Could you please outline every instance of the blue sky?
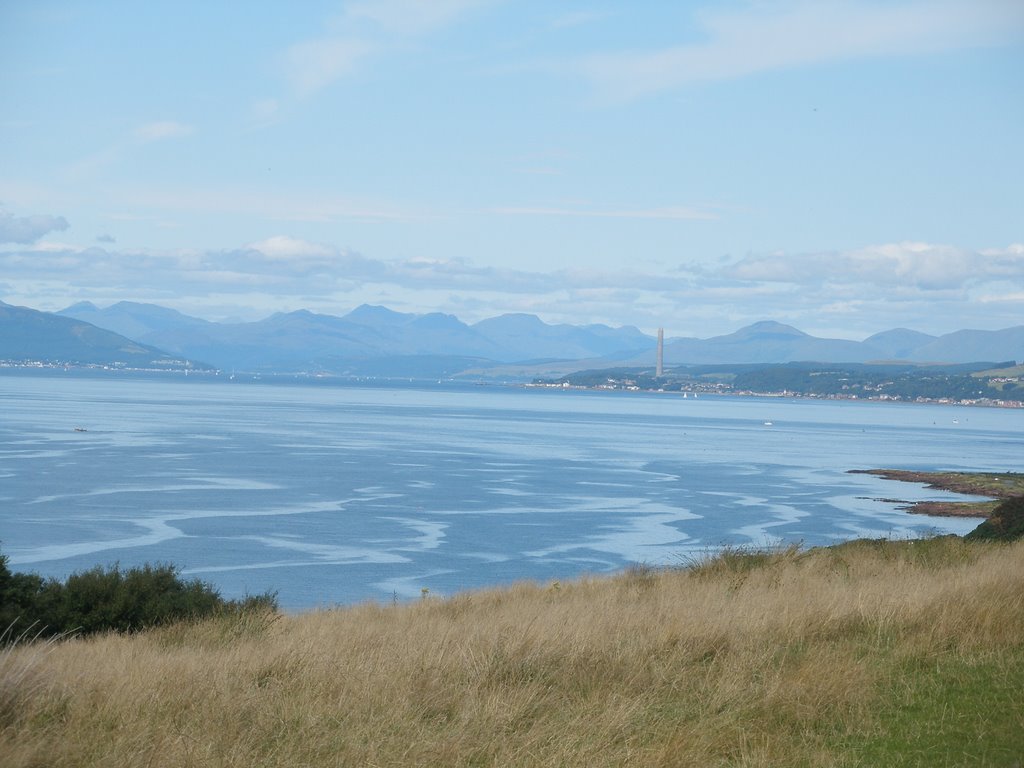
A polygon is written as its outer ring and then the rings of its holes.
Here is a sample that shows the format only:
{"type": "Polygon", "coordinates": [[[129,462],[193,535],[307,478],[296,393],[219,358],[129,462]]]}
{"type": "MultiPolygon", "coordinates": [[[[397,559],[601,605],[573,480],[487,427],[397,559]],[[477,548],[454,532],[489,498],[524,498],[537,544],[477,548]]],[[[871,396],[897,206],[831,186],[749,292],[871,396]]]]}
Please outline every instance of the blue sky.
{"type": "Polygon", "coordinates": [[[767,318],[819,334],[857,339],[898,325],[937,334],[965,327],[993,329],[1024,324],[1024,3],[1019,0],[815,0],[732,2],[546,2],[539,0],[361,0],[291,4],[2,1],[0,17],[0,300],[52,311],[84,299],[103,306],[121,300],[157,303],[210,319],[253,319],[301,308],[339,315],[368,302],[407,312],[445,311],[471,322],[508,312],[531,312],[550,322],[629,324],[674,335],[712,336],[767,318]]]}

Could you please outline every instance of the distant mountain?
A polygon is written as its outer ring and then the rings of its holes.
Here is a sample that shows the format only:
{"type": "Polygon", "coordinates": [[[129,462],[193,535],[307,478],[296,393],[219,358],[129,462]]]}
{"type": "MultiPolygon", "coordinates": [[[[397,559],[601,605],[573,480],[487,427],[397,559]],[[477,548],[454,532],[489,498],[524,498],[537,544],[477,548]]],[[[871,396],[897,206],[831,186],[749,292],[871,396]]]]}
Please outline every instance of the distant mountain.
{"type": "Polygon", "coordinates": [[[424,375],[432,378],[451,367],[451,361],[458,359],[475,369],[485,369],[499,363],[545,358],[568,359],[595,357],[653,347],[653,339],[630,327],[550,325],[531,315],[507,315],[470,326],[451,315],[441,313],[415,314],[396,312],[385,307],[362,305],[343,317],[313,313],[305,310],[279,314],[251,323],[211,323],[153,305],[121,302],[102,310],[87,302],[70,306],[59,314],[86,320],[106,328],[133,332],[138,341],[189,357],[212,361],[223,369],[266,371],[318,371],[364,375],[376,365],[380,370],[411,370],[413,358],[423,357],[424,375]],[[397,365],[372,362],[386,358],[403,358],[397,365]]]}
{"type": "Polygon", "coordinates": [[[90,302],[80,302],[55,314],[84,321],[140,342],[147,342],[148,337],[171,330],[187,329],[193,331],[213,324],[206,321],[185,315],[175,310],[156,305],[131,302],[120,302],[101,310],[90,302]]]}
{"type": "Polygon", "coordinates": [[[376,328],[387,327],[399,327],[415,319],[416,314],[400,313],[382,306],[369,305],[363,304],[344,316],[348,321],[362,325],[376,328]]]}
{"type": "MultiPolygon", "coordinates": [[[[440,313],[417,314],[397,312],[382,306],[362,305],[341,317],[302,310],[276,314],[257,322],[213,323],[155,305],[123,302],[101,309],[89,303],[76,304],[58,313],[125,335],[137,343],[195,360],[204,360],[224,370],[282,372],[320,372],[344,375],[371,375],[433,378],[455,375],[461,365],[474,376],[489,375],[530,378],[531,374],[630,365],[654,365],[656,340],[631,326],[617,328],[601,325],[548,324],[531,314],[506,314],[468,325],[452,315],[440,313]]],[[[939,363],[1024,360],[1024,326],[997,331],[961,331],[937,337],[901,327],[876,334],[861,342],[815,337],[789,325],[763,320],[726,335],[705,338],[676,338],[665,341],[666,365],[820,362],[853,363],[893,360],[939,363]]]]}
{"type": "MultiPolygon", "coordinates": [[[[479,335],[470,327],[454,316],[440,313],[430,313],[424,315],[416,316],[401,326],[391,329],[389,353],[424,355],[457,355],[481,357],[497,360],[502,358],[504,350],[479,335]]],[[[375,328],[379,333],[384,331],[380,328],[375,328]]]]}
{"type": "Polygon", "coordinates": [[[1024,325],[996,331],[962,330],[947,334],[917,348],[909,356],[910,360],[925,362],[970,362],[976,360],[1009,360],[1024,361],[1024,325]]]}
{"type": "Polygon", "coordinates": [[[616,329],[603,325],[574,326],[565,324],[557,325],[546,324],[534,315],[522,314],[507,314],[475,323],[471,328],[505,352],[500,359],[507,361],[523,361],[541,359],[571,359],[633,355],[642,350],[653,348],[654,340],[633,327],[629,326],[616,329]]]}
{"type": "Polygon", "coordinates": [[[876,334],[864,340],[864,344],[869,346],[881,352],[884,359],[909,359],[915,350],[935,341],[937,337],[910,329],[898,328],[876,334]]]}
{"type": "MultiPolygon", "coordinates": [[[[0,360],[19,361],[36,361],[50,363],[117,366],[167,369],[185,367],[185,361],[154,347],[142,344],[118,334],[83,321],[0,302],[0,360]]],[[[194,367],[206,367],[201,364],[190,364],[194,367]]]]}
{"type": "MultiPolygon", "coordinates": [[[[894,329],[876,334],[861,342],[813,337],[791,326],[769,321],[762,321],[738,330],[732,334],[704,339],[688,338],[668,340],[665,345],[665,364],[706,364],[779,363],[806,361],[855,363],[888,360],[957,364],[988,360],[993,361],[1024,360],[1024,326],[995,331],[959,331],[939,337],[908,329],[894,329]]],[[[653,353],[648,353],[634,360],[648,364],[653,361],[653,353]]]]}
{"type": "Polygon", "coordinates": [[[771,321],[762,321],[743,328],[731,334],[704,339],[686,338],[666,342],[664,354],[666,364],[776,363],[809,360],[828,362],[863,362],[878,356],[877,351],[870,349],[860,342],[813,337],[791,326],[771,321]]]}
{"type": "Polygon", "coordinates": [[[221,368],[258,371],[333,371],[331,361],[336,358],[362,357],[375,354],[375,339],[367,339],[361,329],[335,317],[301,310],[290,313],[276,314],[259,322],[216,325],[206,331],[201,341],[203,347],[190,347],[194,342],[186,334],[180,349],[203,349],[221,368]]]}

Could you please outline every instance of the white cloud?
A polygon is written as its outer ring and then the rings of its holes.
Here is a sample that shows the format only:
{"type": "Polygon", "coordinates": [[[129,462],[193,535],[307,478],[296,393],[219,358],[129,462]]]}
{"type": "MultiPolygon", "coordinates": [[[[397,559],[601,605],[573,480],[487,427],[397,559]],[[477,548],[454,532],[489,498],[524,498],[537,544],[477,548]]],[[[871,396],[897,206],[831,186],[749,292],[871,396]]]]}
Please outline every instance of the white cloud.
{"type": "Polygon", "coordinates": [[[1024,4],[1016,0],[912,0],[908,2],[864,2],[857,0],[794,0],[789,2],[751,3],[739,11],[719,11],[700,14],[698,18],[707,36],[704,42],[653,50],[594,55],[576,61],[571,68],[588,78],[607,98],[627,100],[649,93],[697,82],[733,79],[757,73],[849,58],[910,55],[1004,43],[1024,37],[1024,4]]]}
{"type": "Polygon", "coordinates": [[[295,287],[314,294],[336,289],[339,285],[380,280],[388,269],[384,262],[366,258],[356,252],[288,236],[281,235],[262,240],[235,251],[210,252],[203,254],[204,263],[232,269],[239,272],[294,281],[295,287]]]}
{"type": "Polygon", "coordinates": [[[150,142],[173,138],[183,137],[192,134],[194,130],[193,126],[174,121],[158,121],[145,124],[137,128],[135,134],[137,138],[144,142],[150,142]]]}
{"type": "Polygon", "coordinates": [[[1014,243],[1004,249],[983,249],[979,251],[982,255],[997,258],[1015,258],[1024,257],[1024,243],[1014,243]]]}
{"type": "Polygon", "coordinates": [[[285,66],[287,75],[293,88],[298,95],[305,97],[321,90],[354,70],[358,62],[373,52],[375,46],[367,41],[339,38],[326,38],[300,42],[290,47],[285,54],[285,66]]]}
{"type": "Polygon", "coordinates": [[[72,285],[133,289],[157,286],[188,296],[206,294],[213,286],[219,291],[230,291],[226,275],[237,278],[240,291],[255,284],[274,285],[277,290],[311,297],[366,286],[391,286],[412,291],[437,289],[495,293],[505,295],[547,294],[563,290],[623,290],[646,291],[687,290],[692,286],[692,279],[625,271],[608,272],[596,269],[580,269],[540,272],[480,266],[462,259],[427,259],[383,260],[369,258],[353,251],[280,234],[233,250],[122,250],[93,247],[83,249],[67,244],[42,243],[17,251],[0,251],[0,272],[11,278],[29,279],[34,276],[59,274],[72,285]]]}
{"type": "Polygon", "coordinates": [[[1008,303],[1024,305],[1024,290],[1015,292],[1000,294],[987,294],[978,297],[978,301],[984,304],[999,304],[1008,303]]]}
{"type": "Polygon", "coordinates": [[[0,212],[0,243],[30,244],[52,231],[64,231],[70,226],[63,216],[37,215],[17,217],[9,213],[0,212]]]}
{"type": "Polygon", "coordinates": [[[458,258],[374,259],[334,245],[281,234],[233,249],[140,250],[76,246],[48,241],[0,250],[0,272],[4,277],[7,298],[30,306],[58,308],[84,298],[148,300],[180,306],[216,305],[220,316],[305,307],[322,312],[366,302],[384,303],[407,311],[469,310],[479,318],[509,311],[532,311],[550,320],[636,325],[650,329],[660,326],[702,337],[728,332],[754,321],[771,317],[813,333],[827,328],[834,336],[867,335],[889,327],[904,326],[940,333],[963,327],[997,328],[1019,325],[1024,285],[1024,245],[982,251],[920,243],[889,244],[841,252],[753,256],[715,270],[666,271],[637,267],[608,270],[595,267],[533,271],[493,267],[458,258]]]}
{"type": "Polygon", "coordinates": [[[745,282],[848,285],[870,285],[892,289],[901,287],[929,291],[961,288],[970,284],[999,280],[1024,281],[1024,248],[1016,244],[1004,249],[973,250],[944,245],[909,242],[894,244],[886,244],[842,252],[824,252],[800,254],[774,254],[749,256],[721,270],[722,276],[745,282]]]}
{"type": "MultiPolygon", "coordinates": [[[[352,73],[363,60],[390,49],[394,37],[420,37],[454,22],[466,12],[493,0],[360,0],[348,4],[339,22],[333,25],[338,33],[296,43],[286,50],[284,56],[285,72],[293,90],[299,97],[308,97],[352,73]]],[[[273,101],[260,102],[266,107],[273,101]]],[[[272,112],[278,108],[275,101],[272,112]]]]}
{"type": "Polygon", "coordinates": [[[175,121],[157,121],[139,125],[131,133],[122,135],[112,144],[94,151],[68,164],[63,170],[65,179],[76,182],[91,181],[102,172],[123,162],[132,152],[152,143],[188,136],[196,132],[193,126],[175,121]]]}
{"type": "Polygon", "coordinates": [[[336,255],[337,251],[331,247],[288,236],[276,236],[250,244],[245,248],[260,252],[269,259],[281,261],[306,259],[311,257],[317,259],[330,258],[336,255]]]}

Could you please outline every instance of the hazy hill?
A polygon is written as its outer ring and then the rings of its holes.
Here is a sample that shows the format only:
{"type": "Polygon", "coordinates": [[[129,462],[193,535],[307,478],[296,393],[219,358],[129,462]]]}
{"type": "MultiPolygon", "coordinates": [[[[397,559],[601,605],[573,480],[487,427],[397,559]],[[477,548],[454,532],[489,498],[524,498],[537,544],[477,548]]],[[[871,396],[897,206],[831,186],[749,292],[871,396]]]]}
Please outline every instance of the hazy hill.
{"type": "MultiPolygon", "coordinates": [[[[618,365],[654,365],[656,340],[631,326],[548,324],[531,314],[506,314],[469,325],[452,315],[400,313],[382,306],[363,305],[340,317],[301,310],[277,314],[253,323],[213,323],[150,304],[121,302],[101,310],[88,302],[74,305],[59,313],[125,335],[134,341],[192,359],[207,361],[223,369],[284,372],[319,371],[343,374],[437,378],[472,369],[474,375],[493,374],[516,379],[618,365]]],[[[985,360],[1024,360],[1024,326],[996,331],[959,331],[939,337],[904,328],[888,330],[859,341],[815,337],[789,325],[763,320],[729,334],[706,338],[676,338],[665,341],[665,364],[770,364],[804,361],[854,363],[895,359],[922,362],[963,363],[985,360]]]]}
{"type": "Polygon", "coordinates": [[[183,367],[184,361],[156,348],[137,342],[118,334],[83,321],[0,302],[0,356],[2,360],[105,365],[122,365],[130,367],[157,368],[183,367]]]}
{"type": "MultiPolygon", "coordinates": [[[[813,337],[791,326],[764,320],[730,334],[706,339],[688,338],[668,340],[665,345],[665,364],[708,364],[781,363],[803,361],[852,363],[898,359],[920,362],[958,364],[987,360],[1024,360],[1024,326],[995,331],[959,331],[938,337],[907,329],[894,329],[876,334],[861,342],[813,337]]],[[[655,358],[652,351],[634,359],[635,364],[652,364],[655,358]]]]}
{"type": "Polygon", "coordinates": [[[771,321],[762,321],[743,328],[731,334],[704,339],[688,338],[669,341],[665,343],[665,363],[670,364],[772,363],[808,360],[831,362],[863,362],[880,356],[878,351],[860,342],[813,337],[791,326],[771,321]]]}
{"type": "Polygon", "coordinates": [[[175,310],[152,304],[129,302],[120,302],[102,310],[90,302],[80,302],[55,314],[84,321],[137,341],[148,343],[148,338],[164,331],[186,329],[196,332],[213,323],[185,315],[175,310]]]}
{"type": "MultiPolygon", "coordinates": [[[[385,349],[390,354],[432,355],[437,354],[451,354],[496,359],[503,359],[504,350],[483,337],[453,315],[434,312],[422,315],[414,315],[406,322],[400,326],[394,327],[388,335],[389,343],[385,349]]],[[[371,331],[381,332],[382,328],[370,326],[371,331]]]]}
{"type": "Polygon", "coordinates": [[[881,352],[886,359],[907,359],[917,349],[935,341],[937,337],[914,330],[902,328],[898,328],[875,334],[864,340],[865,344],[881,352]]]}
{"type": "Polygon", "coordinates": [[[1024,325],[995,331],[962,330],[947,334],[913,350],[909,356],[911,360],[927,362],[937,361],[946,362],[964,362],[987,359],[1024,361],[1024,325]]]}
{"type": "Polygon", "coordinates": [[[546,324],[534,315],[520,314],[503,315],[481,321],[473,325],[473,329],[504,351],[502,360],[561,359],[574,359],[611,356],[618,354],[631,353],[651,348],[655,341],[634,327],[628,326],[616,329],[605,325],[574,326],[566,324],[554,325],[546,324]]]}
{"type": "Polygon", "coordinates": [[[379,366],[381,370],[401,369],[404,375],[415,368],[415,357],[423,357],[424,376],[445,375],[460,362],[478,369],[504,362],[543,358],[574,359],[653,347],[653,339],[630,327],[550,325],[531,315],[507,315],[470,326],[452,315],[399,313],[384,307],[364,305],[341,317],[313,313],[305,310],[277,314],[260,321],[248,323],[211,323],[152,305],[123,302],[102,310],[89,303],[75,304],[60,314],[87,320],[103,327],[131,330],[138,340],[187,356],[214,361],[220,368],[262,370],[319,370],[372,375],[375,359],[402,358],[379,366]]]}

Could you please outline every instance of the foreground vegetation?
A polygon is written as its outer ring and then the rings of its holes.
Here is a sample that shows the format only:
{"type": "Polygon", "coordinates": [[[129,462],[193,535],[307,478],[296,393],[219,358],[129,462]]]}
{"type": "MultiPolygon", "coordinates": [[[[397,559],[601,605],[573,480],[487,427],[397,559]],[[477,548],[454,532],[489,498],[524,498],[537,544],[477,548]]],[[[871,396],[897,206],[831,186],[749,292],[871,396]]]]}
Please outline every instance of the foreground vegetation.
{"type": "Polygon", "coordinates": [[[1015,766],[1024,758],[1024,542],[1007,544],[942,537],[921,541],[857,541],[827,549],[751,553],[729,552],[686,569],[636,569],[616,577],[545,585],[528,584],[395,606],[370,605],[291,616],[252,611],[169,625],[139,634],[110,634],[10,648],[0,659],[0,752],[5,766],[515,765],[530,766],[657,765],[686,766],[1015,766]]]}
{"type": "Polygon", "coordinates": [[[193,619],[224,613],[236,613],[277,608],[275,595],[266,594],[235,600],[225,600],[212,585],[197,579],[183,579],[173,565],[148,565],[125,569],[115,566],[108,568],[100,566],[73,574],[65,580],[45,579],[36,574],[10,572],[6,556],[0,554],[0,646],[21,638],[43,638],[69,634],[85,635],[112,630],[122,632],[138,631],[186,619],[193,619]]]}

